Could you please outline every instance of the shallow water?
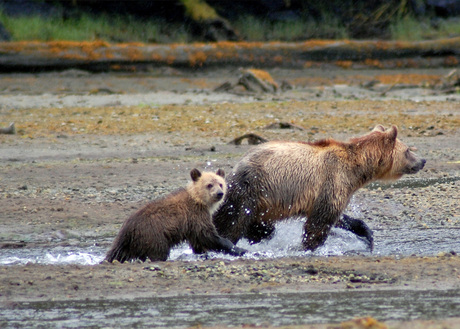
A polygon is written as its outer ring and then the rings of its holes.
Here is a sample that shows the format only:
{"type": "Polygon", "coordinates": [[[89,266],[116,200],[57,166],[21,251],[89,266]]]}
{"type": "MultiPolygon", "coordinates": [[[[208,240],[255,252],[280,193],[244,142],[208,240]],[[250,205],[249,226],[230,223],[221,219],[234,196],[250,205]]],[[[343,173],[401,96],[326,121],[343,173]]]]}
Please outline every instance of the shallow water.
{"type": "MultiPolygon", "coordinates": [[[[350,232],[337,228],[333,228],[325,244],[313,252],[306,252],[301,249],[301,235],[305,218],[287,220],[277,224],[273,238],[254,245],[249,244],[246,240],[239,241],[238,246],[249,250],[242,258],[251,259],[260,259],[303,256],[339,256],[349,254],[363,254],[384,256],[395,255],[407,256],[413,254],[423,256],[435,255],[441,252],[448,252],[453,251],[460,254],[460,239],[458,239],[460,227],[447,227],[441,226],[429,228],[421,226],[410,226],[386,227],[382,229],[374,229],[374,249],[371,253],[366,242],[350,232]]],[[[80,244],[68,247],[56,246],[48,246],[44,248],[35,248],[3,249],[0,254],[0,265],[14,265],[31,263],[48,264],[72,264],[91,265],[99,263],[103,260],[108,248],[107,246],[111,241],[96,241],[84,241],[80,244]]],[[[460,177],[455,177],[402,179],[389,184],[376,182],[367,186],[371,189],[402,188],[415,188],[460,181],[460,177]]],[[[205,255],[195,255],[186,242],[171,251],[169,260],[193,260],[220,258],[231,260],[236,257],[212,252],[205,255]]],[[[352,202],[350,206],[351,216],[358,218],[362,217],[360,206],[352,202]]]]}
{"type": "MultiPolygon", "coordinates": [[[[336,256],[356,253],[385,256],[390,255],[435,255],[441,252],[447,252],[451,251],[460,252],[459,229],[438,227],[432,229],[408,227],[400,227],[393,229],[380,229],[374,230],[375,245],[372,254],[365,242],[348,231],[336,228],[332,230],[325,244],[313,253],[300,250],[303,220],[289,220],[278,224],[273,238],[253,245],[242,239],[237,245],[249,251],[243,258],[250,259],[259,259],[315,255],[320,256],[336,256]]],[[[14,265],[30,263],[49,264],[78,264],[89,265],[96,264],[102,261],[107,251],[107,243],[102,248],[95,241],[94,245],[80,245],[64,247],[60,246],[41,248],[4,249],[0,254],[0,265],[14,265]]],[[[206,258],[215,258],[236,259],[231,256],[213,252],[206,255],[195,255],[185,242],[172,250],[169,260],[198,260],[206,258]]]]}
{"type": "Polygon", "coordinates": [[[268,324],[275,326],[346,321],[356,317],[371,316],[381,321],[396,320],[429,319],[452,317],[460,315],[460,290],[439,290],[417,291],[393,290],[395,291],[359,291],[308,293],[249,294],[220,296],[182,296],[178,297],[146,298],[126,301],[120,300],[23,302],[10,309],[0,309],[0,328],[5,323],[8,327],[21,328],[59,328],[102,327],[125,327],[129,328],[150,327],[167,327],[178,328],[194,326],[239,325],[249,325],[254,326],[268,324]]]}

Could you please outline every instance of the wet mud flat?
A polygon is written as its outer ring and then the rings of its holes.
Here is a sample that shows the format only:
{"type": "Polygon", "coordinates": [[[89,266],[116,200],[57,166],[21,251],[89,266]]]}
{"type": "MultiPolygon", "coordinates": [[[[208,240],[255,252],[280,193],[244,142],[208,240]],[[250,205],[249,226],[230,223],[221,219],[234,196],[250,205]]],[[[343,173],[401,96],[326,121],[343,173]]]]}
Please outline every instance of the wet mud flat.
{"type": "Polygon", "coordinates": [[[416,71],[361,71],[339,70],[308,76],[313,72],[274,71],[276,79],[285,79],[297,87],[287,92],[274,94],[232,93],[214,93],[211,89],[236,75],[229,71],[190,74],[186,72],[164,70],[156,76],[143,74],[97,75],[81,72],[6,75],[1,78],[1,126],[16,122],[17,135],[0,135],[1,176],[0,181],[0,253],[18,255],[28,250],[44,254],[53,249],[96,250],[96,257],[86,261],[37,263],[31,258],[28,264],[0,265],[0,312],[5,326],[19,326],[22,319],[30,327],[46,324],[57,327],[76,327],[80,317],[86,326],[160,326],[183,327],[197,325],[290,325],[314,323],[338,323],[355,317],[370,316],[406,329],[407,321],[416,328],[437,327],[457,328],[460,273],[459,221],[460,131],[459,96],[423,86],[443,77],[449,70],[416,71]],[[373,184],[361,190],[354,197],[346,213],[365,220],[375,232],[377,252],[371,255],[357,240],[349,239],[338,230],[320,254],[303,253],[295,249],[296,234],[290,235],[298,226],[285,226],[270,244],[250,247],[252,258],[233,259],[215,255],[194,258],[183,248],[173,260],[164,263],[98,264],[124,220],[145,202],[186,184],[191,168],[210,169],[223,168],[227,173],[250,146],[227,144],[236,137],[251,131],[268,139],[309,140],[331,137],[343,139],[363,134],[378,123],[399,125],[401,140],[418,148],[418,153],[427,159],[426,169],[393,184],[373,184]],[[278,122],[290,122],[305,129],[275,129],[266,127],[278,122]],[[412,88],[394,86],[405,76],[412,76],[412,88]],[[340,306],[347,303],[360,305],[353,309],[340,306]],[[370,90],[364,83],[379,80],[370,90]],[[249,317],[234,320],[239,311],[249,317]],[[281,251],[276,257],[269,253],[274,250],[281,251]],[[406,306],[403,316],[397,312],[406,306]]]}
{"type": "Polygon", "coordinates": [[[232,260],[170,261],[162,263],[104,264],[91,266],[75,265],[44,265],[30,264],[23,266],[2,267],[0,274],[0,279],[3,285],[1,310],[2,318],[13,327],[38,327],[46,323],[51,327],[108,326],[173,327],[231,325],[292,325],[318,323],[336,323],[356,317],[372,316],[382,321],[438,320],[456,318],[460,307],[460,293],[458,275],[460,257],[448,254],[435,257],[375,257],[363,256],[319,257],[302,257],[259,260],[232,260]]]}
{"type": "MultiPolygon", "coordinates": [[[[363,315],[384,318],[397,323],[404,321],[400,328],[407,328],[408,322],[411,318],[444,318],[457,315],[460,310],[460,295],[452,291],[429,290],[427,291],[391,291],[367,292],[357,291],[318,293],[283,293],[204,296],[182,296],[178,297],[137,299],[130,301],[88,301],[30,302],[22,303],[4,318],[12,318],[9,324],[19,328],[37,328],[37,322],[46,323],[51,327],[81,328],[82,327],[99,326],[102,319],[105,326],[122,328],[143,327],[191,327],[199,325],[204,326],[267,326],[306,325],[304,323],[348,321],[352,317],[359,318],[363,315]]],[[[455,317],[442,322],[440,329],[455,325],[455,317]]],[[[420,326],[427,328],[431,321],[420,321],[420,326]]]]}

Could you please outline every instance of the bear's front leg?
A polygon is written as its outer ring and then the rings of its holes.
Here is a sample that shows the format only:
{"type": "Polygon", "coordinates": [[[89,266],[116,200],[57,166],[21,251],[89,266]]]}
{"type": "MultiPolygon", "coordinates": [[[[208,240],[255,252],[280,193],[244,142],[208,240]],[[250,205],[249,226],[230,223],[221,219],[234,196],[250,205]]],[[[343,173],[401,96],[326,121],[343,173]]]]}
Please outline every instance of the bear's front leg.
{"type": "Polygon", "coordinates": [[[240,256],[244,255],[247,251],[246,249],[240,248],[235,245],[229,240],[225,238],[219,237],[218,236],[219,241],[216,244],[217,248],[214,250],[223,252],[235,256],[240,256]]]}
{"type": "Polygon", "coordinates": [[[240,256],[246,254],[247,250],[240,248],[236,246],[229,240],[218,235],[214,228],[209,228],[201,231],[201,234],[194,237],[188,239],[194,253],[203,253],[207,251],[212,251],[223,252],[235,256],[240,256]]]}
{"type": "Polygon", "coordinates": [[[373,232],[367,225],[364,221],[359,219],[353,218],[347,215],[343,214],[339,221],[335,226],[349,231],[364,239],[368,243],[370,251],[373,251],[374,242],[373,236],[373,232]]]}
{"type": "Polygon", "coordinates": [[[252,244],[260,243],[263,239],[270,239],[274,236],[275,226],[271,223],[266,223],[264,222],[260,223],[256,222],[249,225],[245,232],[244,237],[252,244]]]}

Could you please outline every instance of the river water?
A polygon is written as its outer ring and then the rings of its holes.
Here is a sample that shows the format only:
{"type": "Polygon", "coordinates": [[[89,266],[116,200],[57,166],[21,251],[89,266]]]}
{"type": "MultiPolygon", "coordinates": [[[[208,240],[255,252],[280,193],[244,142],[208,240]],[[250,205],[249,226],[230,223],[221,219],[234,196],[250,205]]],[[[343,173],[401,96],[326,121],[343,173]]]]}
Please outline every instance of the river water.
{"type": "Polygon", "coordinates": [[[180,328],[194,326],[225,326],[248,325],[252,326],[271,325],[275,326],[288,325],[299,325],[309,323],[331,323],[344,321],[357,317],[372,316],[382,321],[395,320],[431,319],[451,317],[460,315],[460,290],[435,290],[415,291],[393,290],[391,291],[350,291],[342,292],[251,294],[216,296],[190,296],[147,298],[132,300],[65,301],[27,302],[18,303],[13,309],[0,309],[0,323],[13,328],[79,328],[83,327],[100,328],[130,328],[161,327],[180,328]]]}
{"type": "MultiPolygon", "coordinates": [[[[379,229],[374,230],[375,245],[372,254],[365,242],[351,233],[342,229],[334,228],[325,244],[313,253],[300,250],[303,220],[288,220],[277,225],[274,237],[270,240],[264,241],[258,244],[251,245],[245,240],[239,241],[238,246],[248,249],[248,253],[242,258],[253,259],[260,259],[314,255],[319,256],[332,256],[354,254],[377,255],[381,256],[396,255],[406,256],[411,255],[435,255],[441,252],[460,251],[459,229],[454,227],[436,227],[432,228],[414,227],[403,227],[379,229]]],[[[0,255],[0,265],[16,265],[29,263],[52,264],[70,264],[93,265],[102,261],[107,251],[107,241],[82,241],[82,243],[71,246],[49,246],[40,248],[3,249],[0,255]]],[[[231,261],[234,257],[217,253],[210,253],[206,256],[195,255],[186,243],[173,249],[170,256],[170,260],[188,260],[192,261],[206,258],[223,258],[231,261]]]]}

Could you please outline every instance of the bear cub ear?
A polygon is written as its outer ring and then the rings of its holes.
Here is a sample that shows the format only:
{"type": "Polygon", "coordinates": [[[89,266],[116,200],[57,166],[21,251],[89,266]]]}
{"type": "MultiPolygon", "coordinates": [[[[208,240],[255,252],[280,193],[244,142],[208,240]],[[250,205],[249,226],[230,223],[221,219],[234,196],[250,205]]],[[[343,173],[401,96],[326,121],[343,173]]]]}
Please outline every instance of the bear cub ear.
{"type": "Polygon", "coordinates": [[[201,176],[201,172],[197,169],[195,168],[193,169],[192,169],[190,173],[191,177],[194,182],[198,181],[201,176]]]}
{"type": "Polygon", "coordinates": [[[225,177],[225,173],[223,169],[218,169],[216,173],[218,175],[222,177],[223,178],[225,177]]]}

